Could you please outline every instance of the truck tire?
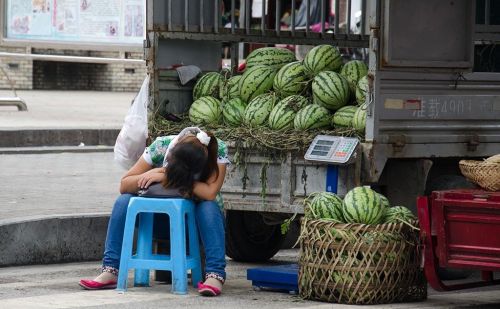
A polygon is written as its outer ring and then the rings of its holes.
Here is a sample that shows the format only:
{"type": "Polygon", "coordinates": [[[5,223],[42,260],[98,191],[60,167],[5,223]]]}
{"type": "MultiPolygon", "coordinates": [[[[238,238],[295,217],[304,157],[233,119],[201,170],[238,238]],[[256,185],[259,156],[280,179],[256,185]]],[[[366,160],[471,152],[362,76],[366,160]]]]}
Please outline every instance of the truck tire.
{"type": "Polygon", "coordinates": [[[281,229],[280,225],[267,225],[264,221],[261,215],[257,212],[228,210],[226,213],[226,255],[236,261],[247,262],[261,262],[266,261],[275,255],[279,251],[286,236],[281,234],[281,229]]]}
{"type": "MultiPolygon", "coordinates": [[[[429,181],[426,186],[426,195],[430,195],[434,191],[453,189],[477,188],[474,184],[470,182],[464,177],[460,175],[441,175],[429,181]]],[[[438,271],[438,275],[441,280],[458,280],[465,279],[472,275],[473,271],[465,269],[445,268],[439,267],[438,271]]]]}

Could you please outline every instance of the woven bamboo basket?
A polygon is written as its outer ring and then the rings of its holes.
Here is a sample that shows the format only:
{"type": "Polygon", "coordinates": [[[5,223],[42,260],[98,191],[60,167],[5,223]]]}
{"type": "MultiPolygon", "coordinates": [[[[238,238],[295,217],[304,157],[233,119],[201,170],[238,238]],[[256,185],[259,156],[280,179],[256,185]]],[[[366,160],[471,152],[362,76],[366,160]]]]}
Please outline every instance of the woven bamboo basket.
{"type": "Polygon", "coordinates": [[[420,267],[421,257],[418,231],[403,223],[371,225],[355,224],[341,224],[323,220],[314,220],[303,218],[300,241],[301,245],[299,265],[299,293],[302,298],[330,302],[353,304],[372,304],[419,301],[427,298],[427,287],[424,275],[420,267]]]}
{"type": "Polygon", "coordinates": [[[500,163],[490,162],[486,161],[464,160],[459,161],[459,166],[462,173],[466,178],[483,188],[490,191],[500,191],[500,163]]]}

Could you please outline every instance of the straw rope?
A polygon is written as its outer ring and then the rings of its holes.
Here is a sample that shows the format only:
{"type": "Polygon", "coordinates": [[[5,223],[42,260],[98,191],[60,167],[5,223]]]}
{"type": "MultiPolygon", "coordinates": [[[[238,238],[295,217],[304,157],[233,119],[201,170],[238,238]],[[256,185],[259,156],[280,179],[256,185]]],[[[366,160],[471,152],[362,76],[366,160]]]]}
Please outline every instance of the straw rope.
{"type": "Polygon", "coordinates": [[[355,130],[351,128],[341,128],[333,130],[320,129],[305,131],[296,131],[291,129],[283,130],[272,130],[266,127],[251,127],[243,125],[236,127],[231,127],[224,125],[196,125],[190,122],[186,115],[180,117],[181,121],[177,122],[169,121],[160,116],[155,116],[149,125],[151,138],[159,136],[176,134],[184,128],[188,126],[198,126],[205,130],[213,132],[215,136],[227,142],[232,142],[245,148],[253,148],[257,150],[263,150],[266,152],[276,152],[281,153],[289,151],[306,151],[316,135],[320,134],[342,136],[357,136],[361,138],[355,130]]]}

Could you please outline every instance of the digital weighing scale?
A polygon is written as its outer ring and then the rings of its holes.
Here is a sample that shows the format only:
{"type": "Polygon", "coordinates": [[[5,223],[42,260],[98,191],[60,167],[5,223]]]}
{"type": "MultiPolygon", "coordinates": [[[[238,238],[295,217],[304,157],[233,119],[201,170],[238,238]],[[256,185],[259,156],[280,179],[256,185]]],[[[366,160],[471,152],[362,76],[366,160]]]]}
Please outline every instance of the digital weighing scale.
{"type": "Polygon", "coordinates": [[[358,138],[323,135],[319,135],[314,138],[304,157],[307,161],[320,161],[335,164],[346,164],[356,157],[355,152],[357,146],[359,142],[358,138]]]}

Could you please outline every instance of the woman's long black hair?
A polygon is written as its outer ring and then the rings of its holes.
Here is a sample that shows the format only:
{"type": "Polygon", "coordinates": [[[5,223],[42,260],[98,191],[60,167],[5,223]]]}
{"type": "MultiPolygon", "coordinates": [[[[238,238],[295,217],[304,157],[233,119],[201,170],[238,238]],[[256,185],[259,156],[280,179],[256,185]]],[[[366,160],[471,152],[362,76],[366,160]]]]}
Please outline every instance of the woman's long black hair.
{"type": "Polygon", "coordinates": [[[218,144],[215,137],[211,132],[206,132],[211,138],[208,146],[203,145],[198,139],[193,139],[188,142],[178,143],[172,150],[166,170],[166,176],[163,185],[166,188],[177,188],[182,195],[186,197],[192,197],[193,188],[195,181],[205,181],[214,174],[218,177],[218,168],[217,164],[218,148],[218,144]]]}

